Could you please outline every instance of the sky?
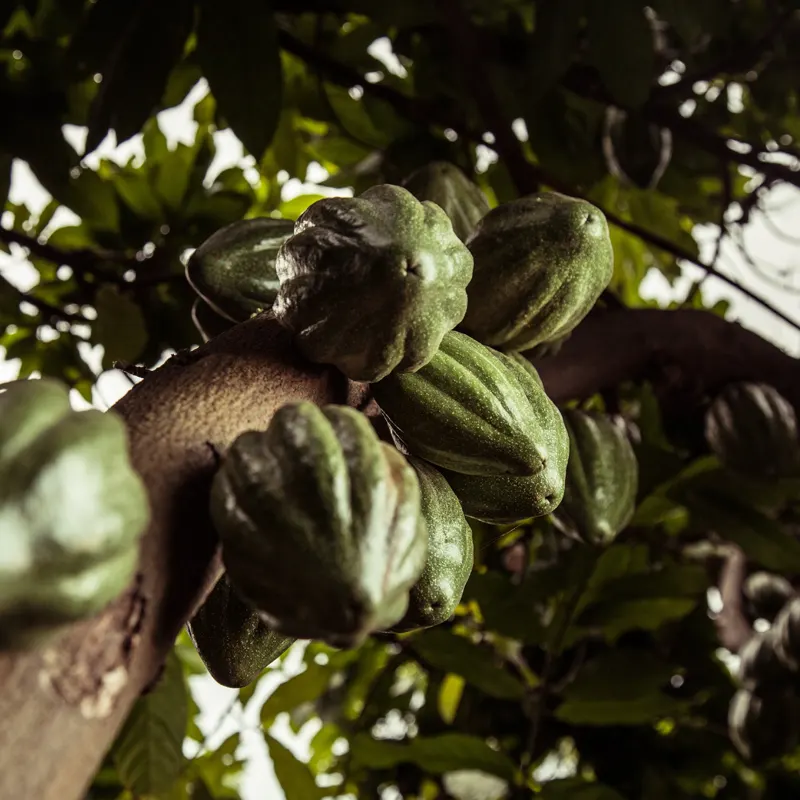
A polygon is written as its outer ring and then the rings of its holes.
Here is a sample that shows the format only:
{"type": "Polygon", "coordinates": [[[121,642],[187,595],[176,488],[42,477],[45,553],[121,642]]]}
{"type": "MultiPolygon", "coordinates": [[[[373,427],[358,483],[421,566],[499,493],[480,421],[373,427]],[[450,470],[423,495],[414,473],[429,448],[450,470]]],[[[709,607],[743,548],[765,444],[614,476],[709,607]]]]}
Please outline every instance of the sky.
{"type": "MultiPolygon", "coordinates": [[[[724,241],[721,252],[721,270],[792,317],[800,320],[798,293],[776,284],[775,278],[784,270],[793,271],[800,257],[800,191],[785,186],[770,193],[768,218],[757,214],[744,232],[744,244],[769,275],[761,277],[748,266],[732,241],[724,241]]],[[[258,711],[262,700],[283,680],[279,674],[270,674],[261,680],[247,714],[231,713],[218,728],[219,720],[228,710],[237,692],[217,685],[209,676],[192,677],[192,692],[201,709],[200,726],[204,732],[218,730],[208,743],[211,749],[238,730],[242,736],[241,756],[249,761],[240,789],[243,800],[281,799],[283,794],[275,779],[258,726],[258,711]]],[[[791,354],[800,357],[800,333],[717,278],[709,278],[704,285],[704,296],[711,302],[724,298],[731,303],[730,317],[760,334],[791,354]]],[[[193,141],[196,125],[192,120],[192,107],[208,90],[202,81],[179,107],[159,113],[159,123],[170,144],[193,141]]],[[[10,201],[27,204],[35,216],[50,198],[25,163],[18,161],[13,164],[10,201]]],[[[688,265],[684,276],[671,288],[659,272],[652,271],[643,282],[642,294],[664,303],[684,297],[690,284],[703,273],[688,265]]],[[[38,276],[19,248],[13,247],[10,255],[0,253],[0,273],[23,291],[34,285],[38,276]]],[[[235,164],[252,164],[252,159],[243,160],[242,146],[229,131],[216,133],[217,154],[206,179],[210,182],[224,169],[235,164]]],[[[284,718],[279,718],[270,733],[304,761],[308,756],[308,744],[321,723],[312,720],[295,736],[284,718]]],[[[130,383],[119,371],[110,371],[100,376],[93,399],[94,406],[105,410],[130,389],[130,383]]],[[[132,155],[144,152],[139,135],[117,147],[112,133],[85,162],[94,167],[101,157],[123,162],[132,155]]],[[[313,164],[306,177],[309,185],[293,179],[284,185],[283,200],[308,192],[344,194],[349,192],[325,191],[312,183],[325,177],[323,168],[313,164]]],[[[710,261],[716,245],[717,227],[707,226],[694,232],[701,246],[701,260],[710,261]]],[[[301,665],[302,650],[297,645],[287,654],[285,676],[296,674],[301,665]]],[[[6,360],[0,347],[0,382],[16,378],[18,362],[6,360]]],[[[87,130],[67,125],[63,133],[81,153],[87,130]]],[[[46,232],[78,220],[66,209],[59,209],[46,232]]],[[[86,358],[99,372],[102,348],[86,346],[86,358]]],[[[75,408],[89,408],[89,404],[73,392],[75,408]]],[[[488,148],[482,155],[487,161],[493,157],[488,148]]],[[[800,278],[796,274],[794,288],[800,291],[800,278]]]]}

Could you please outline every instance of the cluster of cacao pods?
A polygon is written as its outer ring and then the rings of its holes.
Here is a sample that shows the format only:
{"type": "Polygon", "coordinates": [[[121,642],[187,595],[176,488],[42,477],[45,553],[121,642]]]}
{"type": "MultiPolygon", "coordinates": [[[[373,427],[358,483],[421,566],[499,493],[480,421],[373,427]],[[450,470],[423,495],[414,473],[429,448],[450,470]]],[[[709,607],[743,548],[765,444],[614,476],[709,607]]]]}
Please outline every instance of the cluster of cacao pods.
{"type": "Polygon", "coordinates": [[[789,582],[781,576],[763,572],[750,574],[744,586],[744,594],[753,615],[772,623],[766,631],[754,633],[741,650],[737,678],[739,687],[731,702],[729,710],[729,733],[736,747],[748,760],[758,764],[791,751],[800,739],[800,599],[789,582]]]}
{"type": "Polygon", "coordinates": [[[612,276],[613,256],[606,220],[592,204],[552,192],[525,197],[490,210],[483,192],[454,166],[437,162],[414,173],[403,186],[377,185],[357,197],[326,198],[313,203],[290,228],[281,220],[245,220],[216,233],[193,253],[186,274],[205,308],[225,326],[265,309],[292,333],[297,349],[310,361],[335,367],[351,380],[366,383],[390,429],[392,443],[381,440],[367,416],[349,407],[291,403],[277,411],[266,430],[243,433],[224,454],[212,488],[211,514],[220,535],[226,574],[188,628],[212,676],[225,685],[244,685],[295,639],[319,639],[338,647],[354,647],[372,632],[403,631],[440,624],[453,616],[473,566],[473,541],[469,518],[494,523],[514,522],[557,512],[578,536],[598,545],[612,540],[631,520],[637,488],[638,465],[626,433],[604,414],[557,409],[523,350],[563,339],[587,315],[612,276]]]}

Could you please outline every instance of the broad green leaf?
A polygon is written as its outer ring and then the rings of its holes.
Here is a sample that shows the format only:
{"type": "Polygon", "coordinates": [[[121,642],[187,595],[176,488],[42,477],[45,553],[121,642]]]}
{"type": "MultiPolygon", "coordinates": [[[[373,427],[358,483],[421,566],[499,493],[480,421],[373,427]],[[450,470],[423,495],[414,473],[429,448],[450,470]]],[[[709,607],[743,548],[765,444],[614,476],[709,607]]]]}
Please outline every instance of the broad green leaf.
{"type": "Polygon", "coordinates": [[[313,204],[319,200],[324,199],[325,195],[315,194],[309,194],[298,196],[282,203],[279,208],[282,217],[289,219],[295,219],[299,216],[313,204]]]}
{"type": "Polygon", "coordinates": [[[410,639],[411,649],[420,655],[424,666],[428,664],[441,670],[459,675],[466,681],[490,696],[502,699],[520,699],[524,696],[525,690],[523,683],[515,676],[498,665],[498,657],[491,649],[474,644],[467,639],[442,629],[428,629],[410,639]]]}
{"type": "Polygon", "coordinates": [[[93,341],[104,346],[103,365],[105,369],[110,369],[115,361],[134,362],[139,357],[147,342],[147,328],[141,308],[126,295],[122,294],[116,287],[105,285],[98,290],[95,297],[95,305],[97,317],[92,330],[93,341]]]}
{"type": "Polygon", "coordinates": [[[190,766],[192,772],[202,780],[213,797],[219,800],[226,798],[239,798],[238,793],[231,787],[236,785],[238,778],[244,767],[244,761],[236,755],[240,745],[240,733],[235,733],[230,736],[215,750],[193,759],[190,766]]]}
{"type": "Polygon", "coordinates": [[[329,770],[334,760],[333,752],[333,746],[343,736],[343,732],[339,726],[334,723],[328,722],[321,726],[309,744],[310,756],[308,766],[314,774],[321,774],[329,770]]]}
{"type": "Polygon", "coordinates": [[[140,131],[145,122],[158,107],[174,65],[180,58],[193,21],[193,6],[190,0],[172,0],[167,4],[140,2],[99,69],[103,79],[89,113],[86,153],[91,152],[98,146],[110,128],[115,130],[117,142],[121,143],[140,131]]]}
{"type": "Polygon", "coordinates": [[[123,784],[136,795],[150,795],[168,789],[178,776],[184,763],[182,748],[188,720],[187,689],[182,666],[176,655],[172,652],[167,659],[163,673],[154,689],[137,700],[112,749],[112,756],[123,784]]]}
{"type": "Polygon", "coordinates": [[[285,800],[314,800],[328,796],[331,792],[318,786],[308,765],[298,760],[292,752],[268,733],[264,732],[264,737],[268,747],[276,777],[285,797],[285,800]]]}
{"type": "Polygon", "coordinates": [[[466,769],[478,770],[511,781],[515,774],[515,766],[508,756],[491,748],[481,738],[454,733],[428,737],[418,737],[407,743],[401,743],[374,739],[369,734],[359,733],[353,739],[350,750],[353,768],[386,769],[405,762],[414,763],[426,771],[437,774],[466,769]]]}
{"type": "Polygon", "coordinates": [[[350,95],[347,89],[337,85],[326,83],[324,89],[334,113],[337,125],[348,135],[358,142],[370,147],[385,147],[393,140],[386,130],[380,127],[370,113],[371,105],[370,101],[365,97],[357,99],[350,95]]]}
{"type": "Polygon", "coordinates": [[[536,795],[537,800],[626,800],[623,796],[610,787],[599,784],[588,783],[578,778],[549,780],[543,787],[541,792],[536,795]]]}
{"type": "Polygon", "coordinates": [[[156,222],[164,220],[164,212],[158,199],[147,179],[146,174],[142,171],[126,169],[120,169],[113,179],[113,185],[124,203],[138,216],[144,219],[156,222]]]}
{"type": "Polygon", "coordinates": [[[576,724],[643,724],[656,721],[660,717],[681,713],[687,705],[660,691],[674,673],[674,668],[651,651],[621,648],[606,651],[584,665],[576,678],[564,691],[562,703],[555,712],[558,719],[576,724]]]}
{"type": "Polygon", "coordinates": [[[328,687],[333,671],[328,665],[321,665],[314,663],[307,663],[305,671],[280,684],[266,700],[261,710],[261,724],[267,730],[279,714],[291,711],[302,704],[317,700],[328,687]]]}
{"type": "Polygon", "coordinates": [[[636,107],[642,105],[649,96],[654,74],[653,32],[645,15],[644,4],[637,0],[616,0],[612,3],[592,1],[587,3],[589,59],[597,69],[606,87],[616,101],[624,107],[636,107]]]}
{"type": "Polygon", "coordinates": [[[647,630],[656,630],[667,622],[684,617],[696,607],[697,600],[677,598],[643,598],[596,605],[584,612],[578,621],[578,626],[590,628],[601,628],[608,641],[613,643],[621,634],[634,629],[647,630]]]}
{"type": "Polygon", "coordinates": [[[277,127],[282,101],[282,71],[275,19],[269,2],[265,0],[227,0],[221,3],[216,0],[203,0],[200,7],[200,17],[197,33],[197,58],[217,103],[219,111],[250,153],[259,161],[270,143],[277,127]]]}
{"type": "Polygon", "coordinates": [[[539,0],[536,5],[536,17],[535,30],[528,50],[527,81],[532,97],[540,97],[557,81],[562,77],[571,63],[576,49],[581,18],[586,0],[539,0]]]}

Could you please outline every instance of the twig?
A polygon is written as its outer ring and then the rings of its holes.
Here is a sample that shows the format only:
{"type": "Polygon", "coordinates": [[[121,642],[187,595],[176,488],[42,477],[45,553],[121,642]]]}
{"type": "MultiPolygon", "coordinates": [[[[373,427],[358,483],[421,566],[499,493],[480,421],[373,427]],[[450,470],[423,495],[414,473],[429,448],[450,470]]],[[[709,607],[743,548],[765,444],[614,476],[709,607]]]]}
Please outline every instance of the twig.
{"type": "Polygon", "coordinates": [[[112,366],[115,369],[120,370],[129,375],[140,378],[145,378],[152,373],[152,370],[144,366],[126,363],[125,362],[115,361],[112,366]]]}
{"type": "Polygon", "coordinates": [[[752,636],[753,631],[744,614],[742,588],[747,575],[745,553],[737,546],[731,545],[730,550],[719,576],[719,589],[723,605],[721,610],[715,619],[719,640],[723,647],[736,654],[752,636]]]}

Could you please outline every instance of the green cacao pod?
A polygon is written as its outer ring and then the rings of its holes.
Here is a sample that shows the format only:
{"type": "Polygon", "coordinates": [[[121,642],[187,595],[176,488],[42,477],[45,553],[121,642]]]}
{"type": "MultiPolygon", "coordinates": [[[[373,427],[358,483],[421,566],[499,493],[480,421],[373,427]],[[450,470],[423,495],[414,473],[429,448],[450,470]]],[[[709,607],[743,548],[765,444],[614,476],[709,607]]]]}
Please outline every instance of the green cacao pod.
{"type": "Polygon", "coordinates": [[[243,321],[259,311],[271,308],[278,292],[279,282],[275,268],[275,261],[281,245],[294,231],[293,220],[266,218],[255,218],[234,222],[222,228],[206,240],[194,251],[186,266],[186,277],[192,287],[217,313],[234,322],[243,321]]]}
{"type": "Polygon", "coordinates": [[[505,350],[519,351],[565,336],[586,316],[610,281],[613,271],[613,252],[607,224],[603,213],[587,202],[553,192],[547,192],[521,198],[498,206],[482,218],[467,244],[474,258],[473,278],[468,288],[469,305],[460,329],[486,344],[505,350]]]}
{"type": "Polygon", "coordinates": [[[441,473],[433,466],[419,459],[409,458],[409,462],[416,472],[420,487],[421,499],[421,512],[426,524],[428,535],[427,559],[422,574],[410,592],[409,607],[403,619],[393,627],[393,631],[405,631],[438,625],[451,617],[460,601],[473,567],[473,545],[472,532],[456,496],[441,473]]]}
{"type": "Polygon", "coordinates": [[[625,527],[633,516],[638,486],[638,461],[629,440],[624,431],[608,416],[571,409],[562,412],[570,440],[564,497],[557,514],[569,521],[581,538],[597,544],[604,544],[613,540],[625,527]]]}
{"type": "Polygon", "coordinates": [[[749,609],[755,618],[762,618],[772,622],[784,606],[795,594],[792,584],[783,576],[763,571],[758,571],[748,576],[743,585],[743,592],[748,601],[749,609]]]}
{"type": "Polygon", "coordinates": [[[446,334],[437,353],[426,366],[414,373],[396,373],[372,386],[374,397],[390,426],[394,439],[401,448],[444,469],[469,475],[533,475],[542,472],[546,463],[566,464],[568,441],[561,415],[547,395],[533,367],[525,368],[517,361],[487,347],[462,333],[452,332],[446,334]]]}
{"type": "Polygon", "coordinates": [[[290,647],[296,639],[274,632],[261,618],[258,613],[238,596],[227,576],[223,574],[187,627],[191,638],[210,675],[221,685],[233,688],[241,688],[253,682],[264,669],[290,647]]]}
{"type": "Polygon", "coordinates": [[[705,427],[706,438],[713,452],[725,466],[737,472],[759,478],[776,478],[797,476],[800,466],[800,448],[796,413],[790,403],[773,387],[763,384],[742,382],[728,385],[716,398],[706,414],[705,427]]]}
{"type": "Polygon", "coordinates": [[[754,764],[759,764],[782,755],[793,749],[798,740],[796,718],[798,710],[798,700],[791,691],[774,691],[767,694],[757,694],[741,688],[734,696],[730,704],[728,722],[731,739],[736,747],[743,756],[754,764]]]}
{"type": "Polygon", "coordinates": [[[419,482],[413,469],[396,449],[379,440],[367,417],[352,409],[339,406],[318,407],[307,402],[289,404],[277,411],[266,432],[245,432],[234,441],[212,483],[211,514],[221,538],[224,565],[238,594],[258,611],[272,630],[298,638],[321,639],[336,647],[354,647],[372,631],[389,629],[407,613],[408,593],[423,571],[427,550],[427,534],[420,510],[419,482]]]}
{"type": "Polygon", "coordinates": [[[777,644],[778,640],[773,628],[762,634],[758,632],[752,636],[739,652],[740,661],[738,671],[738,681],[741,687],[753,692],[766,691],[790,685],[793,673],[788,670],[777,654],[777,644]]]}
{"type": "Polygon", "coordinates": [[[467,302],[466,287],[472,275],[472,256],[455,234],[446,213],[434,203],[418,201],[410,192],[398,186],[382,185],[371,188],[356,198],[326,198],[311,205],[296,221],[295,234],[282,246],[276,265],[281,287],[273,309],[278,320],[295,334],[298,347],[312,362],[333,364],[354,381],[377,381],[394,371],[411,372],[423,367],[435,355],[443,336],[463,319],[467,302]]]}
{"type": "Polygon", "coordinates": [[[434,161],[414,172],[402,183],[418,200],[434,202],[443,209],[450,219],[455,233],[464,242],[474,230],[479,220],[490,211],[488,200],[480,188],[467,177],[457,166],[445,161],[434,161]]]}
{"type": "Polygon", "coordinates": [[[198,297],[193,304],[191,314],[193,323],[200,334],[205,343],[232,327],[235,323],[226,318],[219,315],[206,301],[198,297]]]}
{"type": "Polygon", "coordinates": [[[149,506],[145,488],[129,462],[126,427],[114,412],[72,411],[67,387],[59,382],[45,379],[13,382],[0,393],[0,619],[0,650],[30,647],[69,623],[95,615],[128,586],[138,565],[139,539],[149,519],[149,506]]]}
{"type": "Polygon", "coordinates": [[[775,649],[778,656],[789,671],[800,672],[800,597],[794,597],[787,602],[776,617],[771,629],[776,637],[775,649]]]}

